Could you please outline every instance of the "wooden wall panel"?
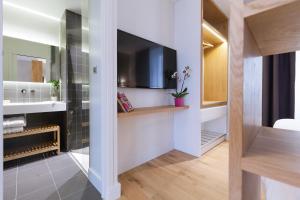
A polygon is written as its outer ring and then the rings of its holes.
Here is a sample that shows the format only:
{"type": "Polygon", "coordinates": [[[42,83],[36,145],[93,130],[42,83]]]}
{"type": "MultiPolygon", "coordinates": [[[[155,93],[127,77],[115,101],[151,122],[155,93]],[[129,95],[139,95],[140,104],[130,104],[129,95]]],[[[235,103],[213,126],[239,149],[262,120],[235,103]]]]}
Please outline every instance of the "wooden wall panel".
{"type": "Polygon", "coordinates": [[[242,185],[243,176],[241,168],[241,158],[243,154],[243,86],[243,38],[243,34],[240,34],[244,31],[243,6],[243,0],[231,0],[230,3],[231,8],[229,26],[229,33],[230,55],[230,75],[229,98],[229,130],[230,134],[229,139],[229,200],[242,200],[242,185]]]}
{"type": "Polygon", "coordinates": [[[248,25],[254,37],[257,42],[259,48],[262,55],[270,55],[295,51],[300,49],[300,12],[300,1],[295,2],[270,10],[247,18],[248,25]]]}
{"type": "Polygon", "coordinates": [[[241,0],[232,0],[231,3],[230,32],[229,40],[231,48],[230,49],[230,115],[230,159],[229,186],[230,200],[260,200],[260,177],[250,173],[244,172],[241,167],[241,159],[246,151],[252,143],[258,132],[258,128],[261,124],[262,84],[262,58],[256,42],[243,18],[243,12],[241,12],[242,4],[241,0]],[[244,35],[239,34],[244,31],[244,35]]]}
{"type": "Polygon", "coordinates": [[[244,152],[248,149],[257,135],[258,131],[262,124],[262,83],[263,59],[260,53],[256,43],[249,29],[247,24],[245,24],[244,39],[244,143],[244,152]]]}
{"type": "Polygon", "coordinates": [[[228,47],[227,43],[223,43],[213,48],[207,49],[204,52],[204,71],[203,69],[204,75],[204,96],[203,100],[206,101],[210,101],[227,102],[227,97],[228,89],[227,91],[228,79],[228,47]]]}
{"type": "Polygon", "coordinates": [[[203,0],[203,19],[213,26],[216,29],[226,38],[228,38],[228,19],[226,15],[220,10],[220,7],[215,4],[220,2],[216,2],[213,0],[203,0]]]}
{"type": "Polygon", "coordinates": [[[246,0],[246,4],[244,10],[244,16],[246,17],[260,13],[271,9],[277,7],[297,1],[298,0],[246,0]]]}

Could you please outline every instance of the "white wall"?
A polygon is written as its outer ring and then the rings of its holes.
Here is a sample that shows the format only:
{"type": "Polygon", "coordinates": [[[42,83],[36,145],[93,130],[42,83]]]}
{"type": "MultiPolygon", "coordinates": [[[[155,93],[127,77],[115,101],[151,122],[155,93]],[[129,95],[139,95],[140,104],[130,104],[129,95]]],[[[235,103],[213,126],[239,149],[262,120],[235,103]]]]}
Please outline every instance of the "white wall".
{"type": "Polygon", "coordinates": [[[55,46],[59,46],[59,33],[60,21],[39,16],[35,14],[21,10],[17,8],[6,5],[4,5],[3,16],[4,20],[3,21],[3,35],[26,40],[47,44],[55,46]]]}
{"type": "MultiPolygon", "coordinates": [[[[3,121],[2,123],[3,117],[3,104],[1,104],[0,109],[0,200],[3,200],[3,121]]],[[[1,53],[0,55],[0,99],[3,100],[3,61],[3,54],[1,53]]],[[[2,29],[3,25],[2,20],[2,11],[0,14],[0,33],[2,33],[2,29]]],[[[3,47],[2,38],[3,38],[1,35],[0,42],[0,53],[1,51],[2,53],[2,45],[3,47]]],[[[2,0],[0,0],[0,10],[2,10],[2,0]]]]}
{"type": "MultiPolygon", "coordinates": [[[[123,172],[150,160],[173,149],[173,114],[169,113],[163,113],[141,116],[137,116],[126,119],[118,119],[118,147],[119,173],[123,172]]],[[[118,28],[122,30],[163,45],[173,48],[174,46],[174,0],[118,0],[118,28]]],[[[169,96],[170,91],[153,89],[129,89],[119,88],[118,91],[125,93],[134,107],[147,107],[171,104],[173,99],[169,96]]]]}
{"type": "Polygon", "coordinates": [[[120,198],[120,185],[118,181],[117,162],[117,106],[116,102],[117,96],[117,0],[89,0],[89,19],[90,25],[89,29],[90,47],[89,59],[91,68],[90,69],[90,159],[89,178],[92,183],[101,193],[102,198],[106,200],[112,200],[120,198]]]}
{"type": "Polygon", "coordinates": [[[300,119],[300,51],[297,51],[296,54],[296,76],[295,93],[295,119],[300,119]]]}
{"type": "Polygon", "coordinates": [[[177,0],[175,6],[175,48],[177,49],[178,57],[178,67],[182,69],[184,66],[189,65],[192,70],[191,78],[188,80],[187,85],[190,94],[187,96],[186,101],[190,107],[187,111],[175,113],[174,130],[175,144],[175,148],[184,152],[197,156],[201,155],[201,116],[200,103],[201,97],[200,93],[201,73],[201,61],[200,57],[201,53],[201,0],[177,0]]]}

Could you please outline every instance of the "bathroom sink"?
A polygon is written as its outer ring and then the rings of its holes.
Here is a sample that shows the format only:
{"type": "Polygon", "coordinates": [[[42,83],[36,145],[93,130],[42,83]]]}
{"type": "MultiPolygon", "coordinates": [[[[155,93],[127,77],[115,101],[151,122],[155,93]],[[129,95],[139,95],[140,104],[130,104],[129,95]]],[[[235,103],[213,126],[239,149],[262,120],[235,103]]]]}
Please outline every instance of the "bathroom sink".
{"type": "Polygon", "coordinates": [[[51,112],[66,111],[66,103],[62,102],[54,101],[44,101],[42,102],[38,102],[18,103],[12,103],[4,102],[3,107],[3,111],[4,115],[16,114],[35,113],[51,112]]]}

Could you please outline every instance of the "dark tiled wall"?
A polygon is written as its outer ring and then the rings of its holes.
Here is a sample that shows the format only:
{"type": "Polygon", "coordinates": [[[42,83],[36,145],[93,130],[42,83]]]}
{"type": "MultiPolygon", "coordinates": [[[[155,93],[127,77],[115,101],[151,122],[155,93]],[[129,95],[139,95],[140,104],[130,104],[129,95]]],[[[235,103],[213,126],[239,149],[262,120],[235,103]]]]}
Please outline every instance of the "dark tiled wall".
{"type": "Polygon", "coordinates": [[[83,109],[83,100],[86,99],[86,90],[83,90],[83,80],[86,80],[86,70],[88,70],[88,66],[86,60],[86,56],[82,51],[82,32],[81,15],[72,12],[67,10],[64,15],[61,24],[61,67],[63,95],[63,99],[65,99],[67,103],[66,126],[66,137],[67,150],[78,149],[88,146],[89,142],[89,129],[87,125],[89,112],[83,109]]]}

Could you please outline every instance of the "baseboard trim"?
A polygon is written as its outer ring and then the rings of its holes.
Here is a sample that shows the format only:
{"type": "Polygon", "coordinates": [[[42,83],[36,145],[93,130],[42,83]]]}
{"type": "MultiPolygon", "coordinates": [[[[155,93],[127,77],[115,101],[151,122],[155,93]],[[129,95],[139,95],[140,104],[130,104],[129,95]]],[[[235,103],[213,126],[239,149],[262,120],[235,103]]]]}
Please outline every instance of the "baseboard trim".
{"type": "Polygon", "coordinates": [[[91,168],[89,168],[88,175],[88,177],[91,182],[98,191],[102,194],[102,181],[100,175],[99,175],[91,168]]]}
{"type": "Polygon", "coordinates": [[[112,186],[108,187],[104,187],[107,189],[104,189],[103,185],[102,180],[98,173],[97,173],[92,169],[90,167],[89,172],[89,179],[97,190],[101,193],[102,199],[107,200],[116,200],[120,198],[121,194],[121,186],[118,182],[112,186]]]}

